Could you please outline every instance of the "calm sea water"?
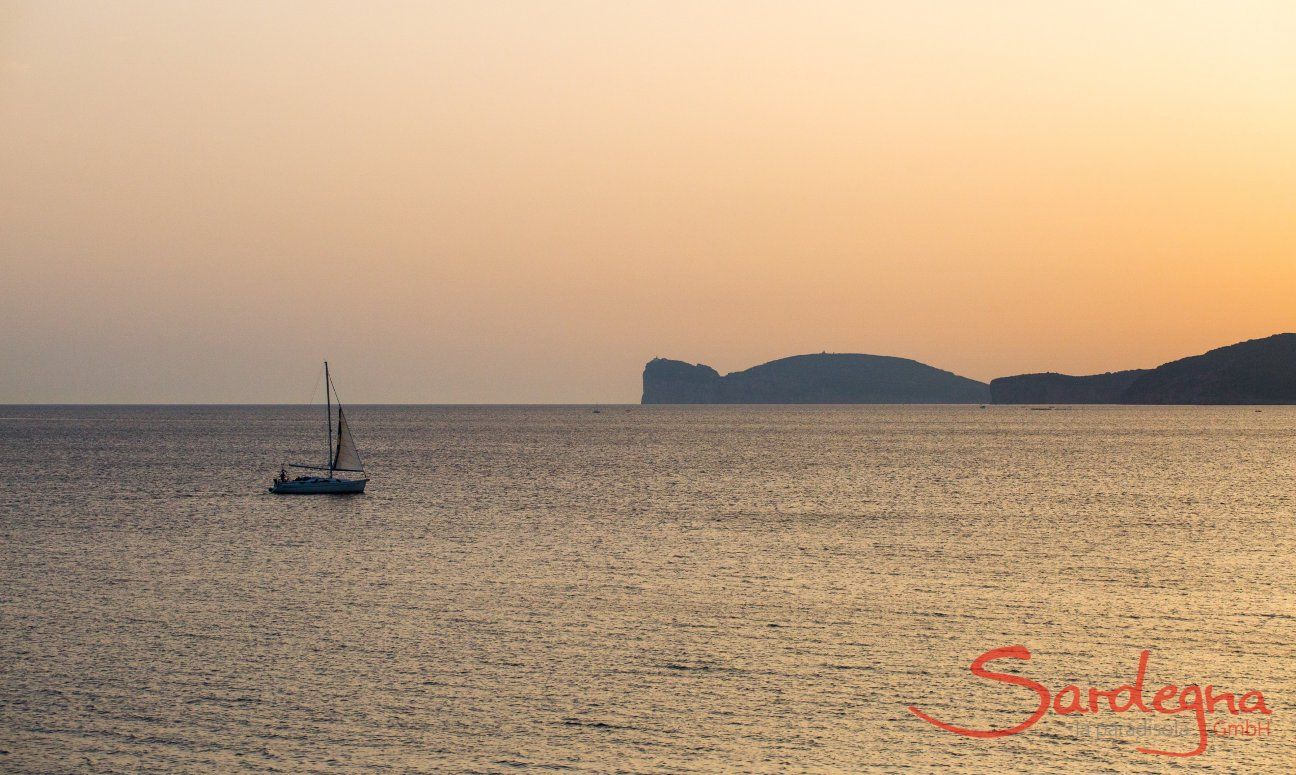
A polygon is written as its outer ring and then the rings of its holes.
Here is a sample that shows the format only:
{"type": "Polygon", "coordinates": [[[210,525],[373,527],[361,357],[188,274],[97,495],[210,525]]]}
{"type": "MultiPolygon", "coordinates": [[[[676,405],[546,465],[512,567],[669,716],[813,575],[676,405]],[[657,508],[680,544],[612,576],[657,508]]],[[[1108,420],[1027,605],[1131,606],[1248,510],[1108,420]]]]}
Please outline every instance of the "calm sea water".
{"type": "Polygon", "coordinates": [[[642,772],[803,770],[1005,772],[1289,771],[1296,758],[1296,408],[1091,408],[1046,412],[1010,407],[583,407],[355,407],[347,411],[374,481],[364,497],[281,497],[264,492],[281,459],[322,456],[323,411],[297,407],[0,407],[0,771],[515,771],[521,769],[642,772]],[[1179,761],[1138,753],[1137,746],[1189,751],[1197,744],[1193,715],[1048,715],[1023,734],[984,741],[945,733],[908,712],[910,704],[963,727],[1011,727],[1028,717],[1038,701],[1030,689],[972,678],[967,667],[984,650],[1024,644],[1034,659],[994,663],[1057,691],[1067,683],[1110,689],[1133,680],[1141,650],[1151,651],[1146,694],[1167,683],[1262,691],[1272,716],[1211,715],[1209,723],[1267,720],[1267,735],[1210,734],[1206,754],[1179,761]]]}

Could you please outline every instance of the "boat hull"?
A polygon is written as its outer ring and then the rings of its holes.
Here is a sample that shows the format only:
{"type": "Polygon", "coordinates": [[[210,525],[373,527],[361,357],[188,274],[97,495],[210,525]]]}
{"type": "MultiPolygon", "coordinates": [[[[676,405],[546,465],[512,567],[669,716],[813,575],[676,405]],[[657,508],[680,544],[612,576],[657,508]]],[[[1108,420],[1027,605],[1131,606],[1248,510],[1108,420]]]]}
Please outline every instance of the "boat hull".
{"type": "Polygon", "coordinates": [[[315,494],[362,494],[369,479],[346,479],[315,477],[308,477],[294,480],[284,481],[278,480],[269,488],[269,492],[276,494],[308,495],[315,494]]]}

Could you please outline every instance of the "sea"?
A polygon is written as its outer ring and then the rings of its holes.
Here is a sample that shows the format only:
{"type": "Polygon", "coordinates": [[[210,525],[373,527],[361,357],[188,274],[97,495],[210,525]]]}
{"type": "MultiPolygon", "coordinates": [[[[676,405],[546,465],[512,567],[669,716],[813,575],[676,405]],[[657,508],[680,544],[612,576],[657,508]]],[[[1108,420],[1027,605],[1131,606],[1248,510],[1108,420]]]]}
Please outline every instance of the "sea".
{"type": "Polygon", "coordinates": [[[1293,772],[1296,752],[1296,407],[746,406],[352,406],[346,411],[371,480],[363,496],[275,496],[266,490],[282,461],[326,459],[324,409],[304,406],[0,406],[0,772],[192,772],[887,772],[994,773],[1293,772]],[[1218,701],[1210,713],[1192,700],[1210,684],[1218,701]],[[1137,684],[1146,712],[1129,702],[1137,684]]]}

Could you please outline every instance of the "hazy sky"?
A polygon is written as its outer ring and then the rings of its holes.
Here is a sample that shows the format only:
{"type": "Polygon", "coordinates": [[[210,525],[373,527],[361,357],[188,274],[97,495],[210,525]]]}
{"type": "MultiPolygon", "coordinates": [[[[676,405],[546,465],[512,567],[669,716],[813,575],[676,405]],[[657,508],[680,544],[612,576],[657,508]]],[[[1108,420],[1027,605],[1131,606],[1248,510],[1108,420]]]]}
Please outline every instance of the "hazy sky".
{"type": "Polygon", "coordinates": [[[909,356],[977,379],[1045,369],[1081,373],[1151,365],[1235,341],[1296,329],[1296,2],[1269,2],[862,2],[228,2],[0,3],[0,402],[293,402],[307,400],[319,360],[330,357],[345,400],[429,402],[637,401],[643,362],[658,354],[735,370],[780,356],[821,350],[909,356]]]}

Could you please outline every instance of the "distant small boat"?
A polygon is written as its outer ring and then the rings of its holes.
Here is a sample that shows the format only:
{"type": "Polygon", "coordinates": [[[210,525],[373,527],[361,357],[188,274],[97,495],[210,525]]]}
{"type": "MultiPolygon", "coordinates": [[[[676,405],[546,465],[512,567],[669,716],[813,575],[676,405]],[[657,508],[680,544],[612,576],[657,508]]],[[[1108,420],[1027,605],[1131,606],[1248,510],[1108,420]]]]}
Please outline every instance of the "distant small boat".
{"type": "Polygon", "coordinates": [[[334,425],[331,399],[336,395],[329,373],[328,363],[324,362],[326,403],[326,413],[329,451],[328,464],[323,466],[291,462],[290,467],[314,470],[327,470],[328,476],[299,476],[290,480],[283,465],[278,476],[268,491],[277,494],[362,494],[369,479],[366,475],[339,398],[338,403],[336,430],[337,444],[334,444],[334,425]],[[343,478],[335,476],[336,472],[361,473],[361,478],[343,478]]]}

